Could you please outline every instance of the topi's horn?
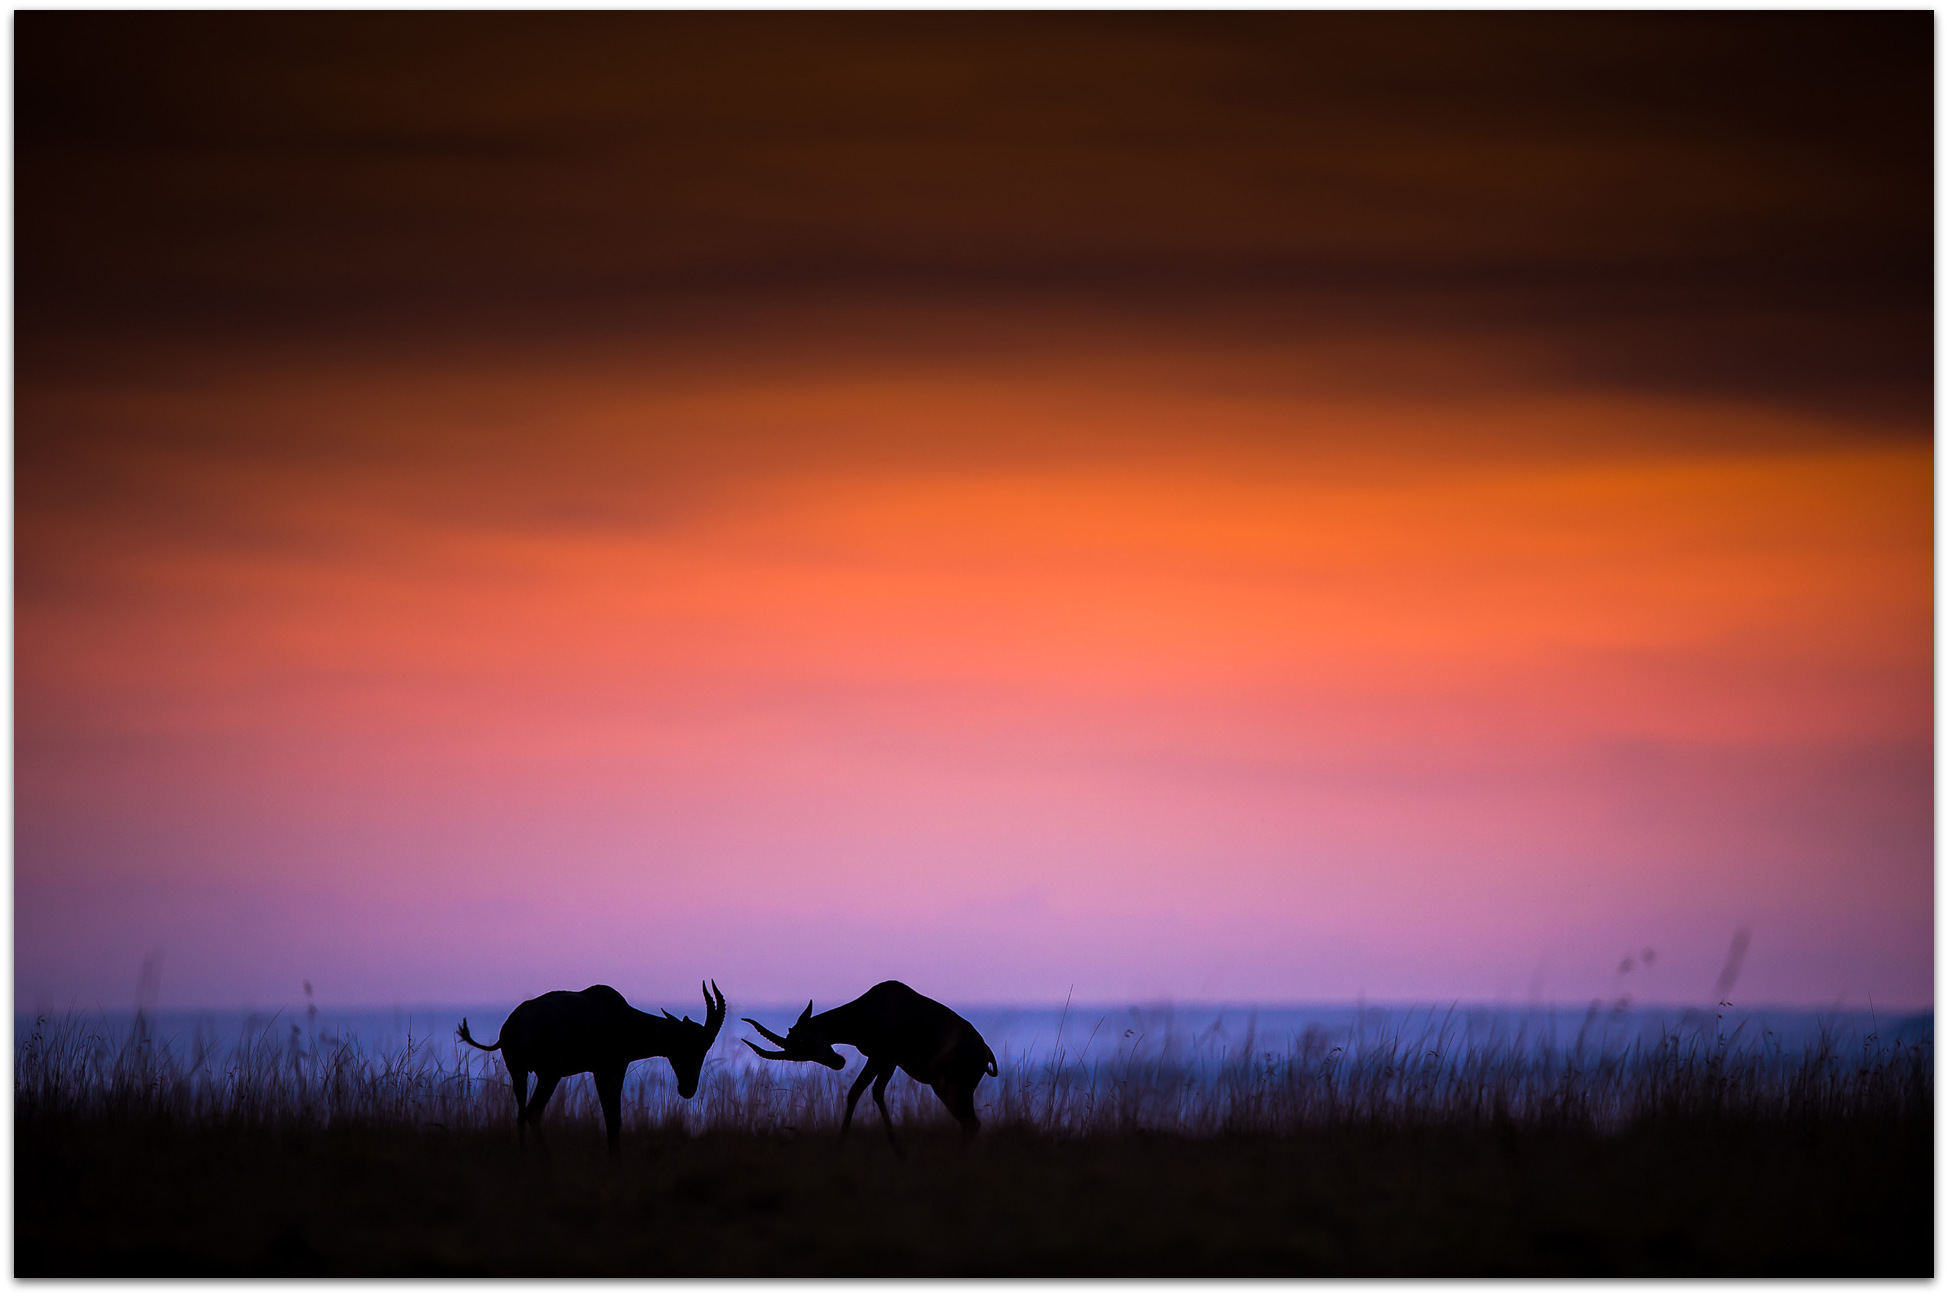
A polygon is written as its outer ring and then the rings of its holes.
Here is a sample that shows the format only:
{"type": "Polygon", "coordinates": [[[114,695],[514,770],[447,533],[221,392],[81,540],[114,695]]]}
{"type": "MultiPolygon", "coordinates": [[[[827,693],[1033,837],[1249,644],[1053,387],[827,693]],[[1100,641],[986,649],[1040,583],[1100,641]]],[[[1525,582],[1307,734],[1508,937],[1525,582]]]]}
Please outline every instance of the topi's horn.
{"type": "Polygon", "coordinates": [[[724,1021],[727,1013],[727,1000],[712,980],[703,990],[707,1010],[704,1027],[713,1041],[724,1021]]]}
{"type": "Polygon", "coordinates": [[[743,1040],[747,1046],[760,1057],[772,1060],[790,1060],[785,1052],[778,1050],[765,1050],[747,1040],[743,1040]]]}
{"type": "Polygon", "coordinates": [[[745,1018],[746,1022],[751,1025],[768,1040],[783,1047],[789,1047],[789,1042],[786,1038],[771,1031],[760,1023],[753,1019],[745,1018]]]}

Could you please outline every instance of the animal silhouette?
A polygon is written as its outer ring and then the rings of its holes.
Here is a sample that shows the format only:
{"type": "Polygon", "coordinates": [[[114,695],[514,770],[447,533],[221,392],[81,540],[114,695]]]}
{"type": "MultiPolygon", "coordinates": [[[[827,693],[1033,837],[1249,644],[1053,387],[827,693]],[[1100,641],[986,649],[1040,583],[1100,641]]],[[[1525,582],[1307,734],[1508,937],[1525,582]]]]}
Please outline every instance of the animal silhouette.
{"type": "Polygon", "coordinates": [[[485,1051],[500,1051],[509,1072],[517,1104],[517,1128],[524,1144],[528,1124],[538,1124],[546,1103],[563,1077],[592,1071],[603,1112],[610,1150],[620,1148],[620,1096],[626,1067],[634,1060],[662,1056],[670,1061],[682,1097],[689,1100],[696,1092],[704,1057],[725,1022],[727,1003],[713,981],[702,990],[708,1010],[703,1025],[665,1012],[660,1017],[632,1008],[620,993],[606,985],[593,985],[580,992],[553,991],[522,1003],[506,1018],[499,1040],[489,1046],[473,1039],[464,1017],[456,1033],[461,1041],[485,1051]],[[537,1077],[532,1098],[528,1095],[528,1073],[537,1077]]]}
{"type": "Polygon", "coordinates": [[[758,1056],[774,1060],[815,1062],[839,1071],[846,1064],[832,1046],[840,1043],[852,1045],[865,1057],[865,1065],[848,1094],[839,1140],[844,1141],[858,1100],[869,1084],[893,1148],[900,1149],[884,1099],[885,1086],[897,1069],[931,1087],[962,1127],[964,1138],[971,1139],[981,1127],[972,1099],[983,1076],[999,1076],[995,1055],[974,1027],[952,1010],[895,980],[876,985],[857,999],[814,1016],[811,1004],[783,1037],[753,1019],[743,1019],[779,1048],[770,1051],[744,1041],[758,1056]]]}

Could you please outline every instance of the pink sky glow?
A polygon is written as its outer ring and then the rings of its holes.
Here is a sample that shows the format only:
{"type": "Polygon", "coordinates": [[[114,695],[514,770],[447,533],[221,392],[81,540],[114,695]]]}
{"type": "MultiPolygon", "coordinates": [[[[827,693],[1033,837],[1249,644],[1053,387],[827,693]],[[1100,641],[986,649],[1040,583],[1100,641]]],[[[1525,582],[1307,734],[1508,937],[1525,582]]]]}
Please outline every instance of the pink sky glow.
{"type": "MultiPolygon", "coordinates": [[[[1754,934],[1737,996],[1750,1002],[1932,1004],[1932,455],[1926,442],[1761,404],[1497,376],[1429,395],[1291,363],[1279,382],[1203,381],[1222,359],[1154,338],[1141,365],[1132,346],[967,363],[775,352],[661,365],[615,358],[267,361],[26,393],[23,424],[89,429],[95,457],[18,506],[23,569],[16,602],[16,1001],[23,1007],[126,1006],[143,955],[161,948],[165,1005],[281,1004],[308,978],[327,1003],[490,1001],[605,980],[644,1002],[681,1002],[705,975],[743,1001],[845,997],[890,976],[952,1001],[1444,999],[1706,1001],[1736,927],[1754,934]],[[1649,946],[1658,963],[1620,976],[1620,958],[1649,946]]],[[[1455,373],[1514,363],[1492,348],[1455,358],[1455,373]]]]}

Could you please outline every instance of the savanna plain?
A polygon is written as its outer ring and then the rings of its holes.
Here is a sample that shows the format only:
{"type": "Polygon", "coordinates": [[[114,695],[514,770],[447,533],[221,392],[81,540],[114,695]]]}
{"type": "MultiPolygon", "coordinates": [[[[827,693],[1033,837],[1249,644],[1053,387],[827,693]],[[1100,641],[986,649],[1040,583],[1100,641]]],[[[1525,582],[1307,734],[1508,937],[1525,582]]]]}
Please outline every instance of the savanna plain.
{"type": "Polygon", "coordinates": [[[541,1130],[520,1143],[504,1073],[439,1043],[368,1054],[354,1042],[267,1030],[223,1046],[156,1038],[139,1016],[131,1027],[73,1015],[34,1023],[15,1070],[17,1276],[583,1275],[802,1276],[1601,1275],[1926,1275],[1933,1272],[1932,1042],[1824,1039],[1796,1050],[1693,1031],[1607,1050],[1512,1039],[1461,1046],[1438,1033],[1343,1042],[1315,1035],[1204,1052],[1188,1047],[1090,1060],[1007,1058],[979,1095],[984,1129],[966,1144],[931,1093],[901,1077],[886,1092],[903,1148],[891,1147],[868,1100],[843,1145],[838,1130],[850,1076],[806,1067],[711,1065],[694,1101],[682,1101],[660,1059],[631,1068],[621,1152],[610,1155],[587,1077],[564,1084],[541,1130]]]}

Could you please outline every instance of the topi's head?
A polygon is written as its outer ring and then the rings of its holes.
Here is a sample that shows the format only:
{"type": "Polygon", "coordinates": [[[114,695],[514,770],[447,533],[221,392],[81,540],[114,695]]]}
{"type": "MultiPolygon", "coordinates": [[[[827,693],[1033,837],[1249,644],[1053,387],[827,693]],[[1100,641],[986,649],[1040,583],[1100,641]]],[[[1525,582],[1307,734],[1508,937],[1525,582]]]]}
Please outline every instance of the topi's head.
{"type": "Polygon", "coordinates": [[[775,1050],[763,1049],[747,1040],[745,1044],[761,1057],[773,1060],[814,1062],[836,1070],[843,1070],[845,1062],[828,1041],[821,1036],[812,1024],[812,1004],[809,1000],[806,1010],[784,1036],[780,1036],[753,1019],[743,1019],[768,1040],[780,1047],[775,1050]]]}
{"type": "Polygon", "coordinates": [[[683,1033],[683,1042],[671,1050],[669,1060],[674,1071],[680,1096],[685,1099],[693,1098],[698,1088],[703,1061],[726,1019],[728,1003],[713,981],[704,987],[703,993],[707,1008],[705,1023],[699,1025],[686,1016],[679,1021],[666,1010],[664,1016],[671,1021],[689,1029],[683,1033]]]}

